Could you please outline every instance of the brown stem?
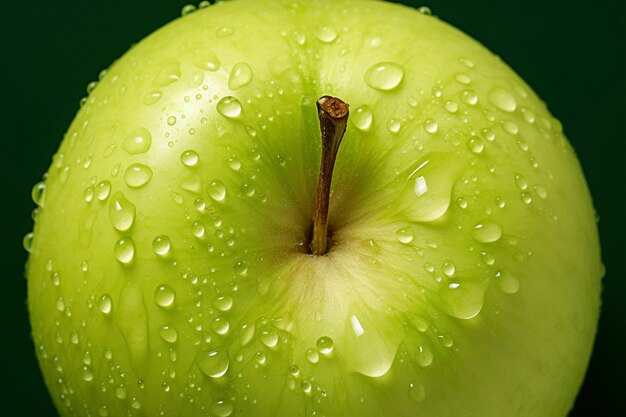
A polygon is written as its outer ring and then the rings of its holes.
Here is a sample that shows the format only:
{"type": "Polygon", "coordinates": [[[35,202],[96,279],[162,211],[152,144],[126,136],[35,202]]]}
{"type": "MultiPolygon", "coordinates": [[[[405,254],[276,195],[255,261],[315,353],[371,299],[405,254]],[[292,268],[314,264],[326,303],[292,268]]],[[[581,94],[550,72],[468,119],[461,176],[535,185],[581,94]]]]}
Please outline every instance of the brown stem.
{"type": "Polygon", "coordinates": [[[315,213],[313,224],[313,235],[311,243],[311,251],[313,255],[324,255],[328,249],[328,214],[331,182],[336,156],[342,139],[346,129],[349,112],[349,105],[338,98],[323,95],[317,102],[322,142],[322,153],[319,177],[317,189],[315,213]]]}

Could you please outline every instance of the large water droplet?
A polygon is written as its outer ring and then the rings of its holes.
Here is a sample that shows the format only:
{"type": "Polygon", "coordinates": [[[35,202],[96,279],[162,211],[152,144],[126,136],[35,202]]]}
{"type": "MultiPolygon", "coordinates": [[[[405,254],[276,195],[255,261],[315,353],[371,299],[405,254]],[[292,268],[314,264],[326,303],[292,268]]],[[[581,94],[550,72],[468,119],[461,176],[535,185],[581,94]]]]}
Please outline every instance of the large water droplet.
{"type": "Polygon", "coordinates": [[[441,306],[444,311],[451,316],[461,319],[470,319],[478,315],[483,306],[484,298],[484,289],[476,283],[466,282],[461,283],[457,282],[452,282],[441,289],[440,296],[441,306]]]}
{"type": "Polygon", "coordinates": [[[216,108],[219,113],[225,117],[230,118],[236,118],[240,116],[242,111],[242,106],[238,99],[232,96],[226,96],[217,103],[216,108]]]}
{"type": "Polygon", "coordinates": [[[431,350],[426,346],[424,345],[420,345],[419,348],[417,355],[417,363],[422,367],[426,367],[430,365],[432,363],[433,359],[433,354],[431,350]]]}
{"type": "Polygon", "coordinates": [[[172,344],[176,342],[178,337],[178,333],[176,328],[172,325],[165,325],[160,328],[159,333],[160,337],[166,342],[172,344]]]}
{"type": "Polygon", "coordinates": [[[41,181],[41,182],[36,183],[33,187],[31,191],[31,197],[33,202],[37,205],[43,207],[45,196],[46,185],[45,182],[41,181]]]}
{"type": "Polygon", "coordinates": [[[132,227],[135,219],[136,209],[134,204],[126,199],[122,192],[116,192],[110,201],[110,206],[109,213],[111,222],[114,228],[119,231],[126,231],[132,227]]]}
{"type": "Polygon", "coordinates": [[[148,130],[142,127],[141,127],[126,137],[122,143],[122,148],[131,155],[135,155],[147,152],[152,144],[152,136],[148,130]]]}
{"type": "Polygon", "coordinates": [[[170,250],[171,244],[169,237],[165,235],[159,235],[153,239],[152,243],[152,247],[155,254],[162,256],[164,256],[168,254],[170,250]]]}
{"type": "Polygon", "coordinates": [[[227,351],[221,348],[212,351],[204,352],[198,364],[199,369],[208,376],[212,378],[220,378],[227,373],[230,363],[230,359],[227,351]]]}
{"type": "Polygon", "coordinates": [[[98,309],[101,313],[105,315],[109,315],[111,313],[112,309],[112,300],[110,295],[105,293],[106,294],[102,294],[98,300],[98,309]]]}
{"type": "Polygon", "coordinates": [[[153,174],[152,169],[146,165],[137,163],[131,165],[126,169],[124,177],[126,184],[130,187],[135,188],[139,188],[143,186],[149,182],[152,178],[153,174]]]}
{"type": "Polygon", "coordinates": [[[95,188],[95,194],[98,200],[102,201],[106,200],[109,196],[111,191],[111,183],[107,180],[105,180],[98,183],[95,188]]]}
{"type": "Polygon", "coordinates": [[[207,52],[203,52],[203,59],[196,62],[196,66],[205,70],[213,72],[217,71],[221,67],[221,63],[219,59],[214,52],[210,51],[205,51],[207,52]]]}
{"type": "Polygon", "coordinates": [[[213,321],[211,326],[214,332],[220,335],[225,335],[229,332],[230,328],[230,322],[227,317],[223,316],[217,316],[213,321]]]}
{"type": "Polygon", "coordinates": [[[28,232],[24,237],[22,241],[23,246],[25,250],[29,253],[31,253],[32,249],[33,239],[34,234],[32,232],[28,232]]]}
{"type": "Polygon", "coordinates": [[[357,108],[352,114],[352,116],[349,120],[353,123],[355,127],[362,131],[368,131],[372,125],[374,115],[372,110],[368,105],[364,105],[357,108]]]}
{"type": "Polygon", "coordinates": [[[325,336],[320,338],[319,338],[316,343],[316,348],[318,352],[324,355],[328,355],[331,354],[334,348],[334,341],[329,337],[325,336]]]}
{"type": "Polygon", "coordinates": [[[327,26],[321,26],[316,30],[315,35],[318,40],[324,43],[331,43],[336,40],[337,36],[337,32],[332,28],[327,26]]]}
{"type": "Polygon", "coordinates": [[[260,340],[266,347],[271,348],[275,347],[277,345],[279,338],[278,334],[273,330],[269,329],[265,329],[267,330],[262,330],[259,337],[260,340]]]}
{"type": "Polygon", "coordinates": [[[225,399],[218,400],[212,405],[211,410],[212,414],[218,417],[227,417],[231,416],[234,410],[234,406],[229,400],[225,399]]]}
{"type": "Polygon", "coordinates": [[[248,64],[243,62],[241,62],[234,65],[231,71],[229,78],[228,85],[231,90],[236,90],[247,85],[251,82],[253,78],[253,74],[252,70],[248,64]]]}
{"type": "Polygon", "coordinates": [[[504,293],[509,294],[514,294],[518,292],[520,287],[519,281],[507,271],[497,271],[495,275],[495,282],[498,289],[504,293]]]}
{"type": "Polygon", "coordinates": [[[164,308],[170,308],[174,305],[176,296],[176,292],[172,287],[167,284],[161,284],[155,289],[154,296],[154,300],[157,305],[164,308]]]}
{"type": "Polygon", "coordinates": [[[381,62],[370,67],[365,73],[364,78],[365,83],[370,87],[378,90],[385,91],[391,90],[397,87],[403,79],[404,75],[404,68],[396,63],[388,62],[381,62]]]}
{"type": "Polygon", "coordinates": [[[210,183],[208,189],[208,193],[211,198],[216,201],[219,202],[223,201],[226,197],[227,192],[224,183],[219,180],[215,180],[210,183]]]}
{"type": "Polygon", "coordinates": [[[181,161],[185,166],[190,167],[196,166],[199,160],[199,156],[198,153],[192,150],[187,150],[181,154],[181,161]]]}
{"type": "Polygon", "coordinates": [[[502,230],[501,226],[494,222],[489,221],[477,224],[476,224],[472,230],[472,236],[478,241],[482,243],[490,243],[498,241],[502,235],[502,230]]]}
{"type": "Polygon", "coordinates": [[[461,93],[461,100],[465,103],[473,106],[474,105],[478,102],[478,97],[476,93],[472,90],[466,90],[461,93]]]}
{"type": "Polygon", "coordinates": [[[134,242],[132,238],[128,236],[124,236],[117,241],[114,247],[114,254],[116,258],[120,263],[127,264],[133,260],[135,251],[135,246],[134,242]]]}
{"type": "Polygon", "coordinates": [[[488,96],[489,101],[499,109],[508,112],[512,112],[516,110],[517,104],[515,98],[505,89],[501,87],[495,87],[489,91],[488,96]]]}

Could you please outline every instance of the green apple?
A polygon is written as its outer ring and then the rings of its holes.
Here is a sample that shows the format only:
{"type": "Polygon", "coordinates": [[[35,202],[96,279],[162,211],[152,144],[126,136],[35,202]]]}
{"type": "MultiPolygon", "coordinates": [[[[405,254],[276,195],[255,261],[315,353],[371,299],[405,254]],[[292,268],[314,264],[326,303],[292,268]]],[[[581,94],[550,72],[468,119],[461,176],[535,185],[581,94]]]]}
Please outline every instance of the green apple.
{"type": "MultiPolygon", "coordinates": [[[[572,406],[590,356],[599,310],[602,267],[592,202],[576,156],[547,107],[509,67],[473,39],[426,13],[379,1],[323,0],[236,0],[189,13],[144,39],[112,66],[85,99],[44,179],[32,192],[39,209],[33,234],[26,236],[29,304],[35,348],[48,387],[61,416],[324,416],[328,417],[491,416],[564,416],[572,406]],[[322,144],[316,101],[327,94],[350,104],[346,130],[332,174],[332,193],[317,192],[322,144]],[[329,237],[313,255],[311,245],[316,226],[329,237]],[[329,199],[326,222],[316,220],[329,199]]],[[[325,125],[320,127],[338,143],[343,126],[325,125]]],[[[331,175],[324,163],[321,176],[331,175]]]]}

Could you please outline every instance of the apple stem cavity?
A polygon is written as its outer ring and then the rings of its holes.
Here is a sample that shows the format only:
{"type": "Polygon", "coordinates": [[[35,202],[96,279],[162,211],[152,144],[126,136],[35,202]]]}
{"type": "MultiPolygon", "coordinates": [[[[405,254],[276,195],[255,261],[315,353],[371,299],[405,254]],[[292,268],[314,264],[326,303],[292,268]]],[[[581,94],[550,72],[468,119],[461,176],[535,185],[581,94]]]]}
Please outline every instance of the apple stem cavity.
{"type": "Polygon", "coordinates": [[[316,198],[316,203],[313,224],[313,233],[310,245],[311,253],[318,256],[326,254],[330,246],[328,236],[328,215],[331,184],[335,161],[338,150],[346,129],[349,112],[349,105],[337,97],[324,96],[317,100],[318,118],[319,116],[322,145],[322,151],[320,169],[316,198]]]}

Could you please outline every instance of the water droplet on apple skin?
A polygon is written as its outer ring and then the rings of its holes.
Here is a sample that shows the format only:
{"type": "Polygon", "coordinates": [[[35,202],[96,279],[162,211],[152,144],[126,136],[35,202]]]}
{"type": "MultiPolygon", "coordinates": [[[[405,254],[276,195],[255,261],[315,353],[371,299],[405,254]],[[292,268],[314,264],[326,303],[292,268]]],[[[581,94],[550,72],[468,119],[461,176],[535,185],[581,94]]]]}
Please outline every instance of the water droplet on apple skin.
{"type": "Polygon", "coordinates": [[[365,72],[364,79],[367,86],[380,91],[389,91],[394,89],[399,86],[403,79],[405,71],[403,67],[398,64],[391,62],[381,62],[372,66],[365,72]]]}

